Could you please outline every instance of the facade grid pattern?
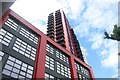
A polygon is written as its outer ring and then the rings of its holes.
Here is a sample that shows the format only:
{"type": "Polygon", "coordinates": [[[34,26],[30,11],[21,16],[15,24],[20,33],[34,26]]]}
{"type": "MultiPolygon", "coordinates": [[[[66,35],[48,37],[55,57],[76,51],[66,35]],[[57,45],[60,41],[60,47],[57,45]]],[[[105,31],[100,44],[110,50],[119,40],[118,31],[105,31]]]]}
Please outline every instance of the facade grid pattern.
{"type": "Polygon", "coordinates": [[[18,38],[17,38],[14,44],[13,49],[14,50],[22,54],[23,55],[24,55],[29,58],[33,60],[35,60],[36,50],[36,49],[25,42],[18,38]]]}
{"type": "Polygon", "coordinates": [[[0,31],[0,43],[1,43],[7,46],[9,45],[13,37],[13,35],[7,31],[1,28],[0,31]]]}
{"type": "Polygon", "coordinates": [[[36,56],[38,40],[38,36],[36,34],[32,34],[32,33],[36,33],[34,32],[28,28],[26,28],[24,29],[25,26],[20,26],[24,24],[21,23],[17,20],[10,16],[9,17],[5,22],[3,25],[3,26],[0,30],[0,43],[5,44],[2,47],[2,51],[0,51],[0,62],[1,60],[3,64],[2,67],[3,67],[2,70],[3,79],[7,77],[7,78],[11,78],[12,76],[12,78],[25,80],[32,79],[34,69],[33,69],[36,56]],[[30,34],[31,35],[27,36],[25,35],[27,32],[27,30],[30,34]],[[28,43],[25,39],[26,38],[28,38],[29,42],[28,43]],[[21,55],[25,56],[23,59],[21,55]],[[20,57],[17,56],[19,53],[20,57]],[[25,34],[23,35],[22,32],[25,34]],[[21,30],[25,30],[23,31],[21,30]],[[25,32],[26,29],[26,33],[25,32]],[[25,38],[23,38],[24,36],[25,38]],[[6,51],[5,49],[6,47],[6,51]],[[29,30],[31,31],[28,31],[29,30]],[[33,40],[30,40],[31,39],[33,40]],[[31,43],[33,44],[30,44],[31,43]],[[15,52],[17,53],[14,53],[15,52]]]}
{"type": "Polygon", "coordinates": [[[45,73],[45,80],[50,80],[48,79],[53,80],[54,80],[54,76],[51,75],[47,73],[45,73]]]}
{"type": "MultiPolygon", "coordinates": [[[[47,43],[46,50],[48,53],[48,54],[52,54],[53,57],[54,55],[54,59],[47,55],[46,58],[46,62],[45,66],[50,69],[52,70],[56,70],[55,73],[56,73],[63,76],[67,78],[71,78],[70,68],[68,67],[70,65],[69,64],[68,57],[65,55],[60,51],[52,45],[48,44],[47,43]],[[56,59],[61,60],[61,62],[57,61],[58,60],[53,60],[56,59]],[[62,63],[65,63],[66,64],[65,66],[64,64],[62,63]],[[51,53],[51,51],[52,51],[52,52],[51,53]],[[67,65],[68,65],[68,66],[67,66],[66,66],[67,65]]],[[[50,73],[48,74],[53,74],[51,73],[50,73]]]]}
{"type": "Polygon", "coordinates": [[[68,78],[71,78],[70,68],[69,68],[58,62],[56,62],[57,64],[57,73],[58,73],[68,78]]]}
{"type": "Polygon", "coordinates": [[[68,64],[69,64],[68,57],[63,53],[57,49],[52,46],[48,44],[47,43],[46,51],[56,56],[56,58],[57,58],[68,64]]]}
{"type": "Polygon", "coordinates": [[[53,59],[48,56],[46,56],[46,62],[45,66],[50,69],[53,70],[54,70],[54,59],[53,59]]]}
{"type": "Polygon", "coordinates": [[[21,28],[19,33],[28,39],[36,44],[38,43],[38,38],[33,34],[23,28],[21,28]]]}
{"type": "Polygon", "coordinates": [[[4,68],[2,73],[8,76],[10,76],[14,78],[24,78],[22,79],[26,78],[31,79],[32,77],[33,71],[33,67],[23,62],[22,61],[15,58],[11,56],[9,56],[4,68]]]}
{"type": "Polygon", "coordinates": [[[18,27],[18,24],[13,21],[13,20],[9,18],[5,23],[5,24],[14,30],[17,31],[18,27]]]}

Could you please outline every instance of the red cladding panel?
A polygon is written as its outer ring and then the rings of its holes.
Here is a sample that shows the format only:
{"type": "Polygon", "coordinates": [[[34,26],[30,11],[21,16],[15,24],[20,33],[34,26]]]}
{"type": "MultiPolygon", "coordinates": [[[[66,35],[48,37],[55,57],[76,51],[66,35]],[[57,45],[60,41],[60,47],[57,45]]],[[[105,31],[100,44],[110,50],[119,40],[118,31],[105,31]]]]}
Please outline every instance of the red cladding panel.
{"type": "Polygon", "coordinates": [[[60,9],[62,21],[64,34],[65,42],[66,49],[70,52],[72,52],[70,50],[69,41],[68,37],[67,26],[65,22],[65,18],[64,13],[62,10],[63,9],[60,9]]]}
{"type": "Polygon", "coordinates": [[[95,80],[94,73],[93,75],[92,68],[90,68],[89,72],[90,74],[90,78],[91,76],[92,80],[95,80]]]}
{"type": "Polygon", "coordinates": [[[78,80],[77,72],[75,66],[74,57],[73,59],[71,55],[69,58],[70,66],[70,68],[72,80],[78,80]]]}
{"type": "Polygon", "coordinates": [[[37,55],[35,56],[37,56],[36,59],[35,66],[34,69],[35,67],[34,73],[34,77],[33,78],[37,79],[44,78],[45,69],[45,65],[46,51],[46,39],[43,35],[40,40],[39,38],[39,43],[37,55]]]}

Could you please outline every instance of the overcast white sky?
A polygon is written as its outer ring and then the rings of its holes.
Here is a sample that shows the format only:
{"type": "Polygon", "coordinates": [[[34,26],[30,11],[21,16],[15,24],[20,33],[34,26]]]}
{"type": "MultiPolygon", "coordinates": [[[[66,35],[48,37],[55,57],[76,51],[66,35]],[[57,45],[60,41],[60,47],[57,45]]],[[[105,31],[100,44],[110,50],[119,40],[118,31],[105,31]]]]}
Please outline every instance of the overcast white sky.
{"type": "Polygon", "coordinates": [[[99,0],[101,1],[95,0],[86,0],[88,1],[82,0],[33,0],[35,1],[27,0],[16,0],[16,1],[11,8],[13,10],[18,14],[34,25],[43,32],[46,33],[46,29],[47,19],[48,14],[57,10],[61,8],[63,9],[66,15],[71,26],[74,30],[76,34],[84,53],[86,53],[87,59],[89,64],[93,69],[93,70],[95,77],[100,78],[108,78],[117,77],[118,71],[117,67],[118,63],[118,59],[117,55],[118,49],[117,42],[115,41],[110,40],[106,40],[102,37],[104,37],[104,30],[106,30],[110,33],[111,33],[114,25],[117,24],[118,24],[118,1],[120,0],[99,0]]]}

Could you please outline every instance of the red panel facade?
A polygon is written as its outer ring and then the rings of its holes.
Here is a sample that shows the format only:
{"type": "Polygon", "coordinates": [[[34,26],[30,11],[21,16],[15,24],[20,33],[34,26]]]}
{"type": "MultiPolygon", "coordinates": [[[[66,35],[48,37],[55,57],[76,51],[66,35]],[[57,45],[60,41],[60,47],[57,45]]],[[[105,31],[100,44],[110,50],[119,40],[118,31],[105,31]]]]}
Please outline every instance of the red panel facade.
{"type": "Polygon", "coordinates": [[[66,49],[70,52],[72,53],[74,52],[71,52],[71,47],[73,47],[69,45],[72,43],[68,41],[72,40],[70,38],[70,31],[69,33],[70,27],[67,23],[65,15],[62,9],[60,9],[62,21],[63,25],[63,29],[65,40],[66,49]],[[68,36],[69,36],[69,37],[68,38],[68,36]]]}
{"type": "Polygon", "coordinates": [[[33,78],[36,79],[40,78],[44,78],[45,71],[45,67],[46,51],[46,45],[48,41],[50,43],[59,49],[63,52],[69,57],[70,67],[71,74],[72,78],[72,80],[76,80],[78,78],[77,76],[77,72],[75,66],[75,61],[76,61],[84,66],[89,70],[90,76],[91,79],[94,80],[94,76],[92,72],[92,68],[82,61],[73,55],[67,50],[65,49],[61,46],[52,40],[36,28],[28,22],[21,17],[11,10],[8,10],[7,13],[5,13],[2,17],[2,22],[0,22],[0,25],[3,25],[5,21],[10,17],[8,16],[12,16],[18,20],[22,23],[26,25],[29,28],[35,32],[39,35],[39,41],[37,51],[36,57],[35,61],[34,68],[33,78]]]}
{"type": "Polygon", "coordinates": [[[45,46],[46,42],[46,38],[44,36],[40,38],[39,41],[38,51],[36,56],[38,56],[36,58],[34,70],[34,74],[33,78],[36,79],[44,78],[45,69],[45,65],[46,51],[46,44],[45,46]]]}

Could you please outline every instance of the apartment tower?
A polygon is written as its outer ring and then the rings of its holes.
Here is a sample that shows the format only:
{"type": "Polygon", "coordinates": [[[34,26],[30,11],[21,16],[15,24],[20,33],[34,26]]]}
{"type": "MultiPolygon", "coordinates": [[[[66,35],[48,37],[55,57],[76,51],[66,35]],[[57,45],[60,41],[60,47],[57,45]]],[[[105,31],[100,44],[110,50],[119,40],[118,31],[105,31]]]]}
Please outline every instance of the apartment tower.
{"type": "Polygon", "coordinates": [[[75,34],[74,33],[73,29],[71,28],[67,19],[63,10],[61,9],[58,10],[53,13],[49,14],[48,19],[48,23],[47,28],[48,26],[47,31],[47,36],[49,37],[60,45],[66,49],[72,54],[79,58],[80,60],[84,61],[84,60],[80,46],[75,34]]]}
{"type": "Polygon", "coordinates": [[[55,12],[54,16],[53,13],[49,15],[48,22],[48,32],[47,36],[44,34],[38,29],[30,23],[17,14],[13,11],[9,9],[4,13],[2,17],[0,17],[0,25],[3,25],[0,29],[0,70],[1,74],[0,75],[0,79],[11,80],[60,80],[94,80],[94,76],[92,72],[92,68],[82,60],[80,47],[72,29],[71,29],[62,9],[55,12]]]}

